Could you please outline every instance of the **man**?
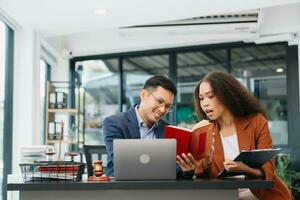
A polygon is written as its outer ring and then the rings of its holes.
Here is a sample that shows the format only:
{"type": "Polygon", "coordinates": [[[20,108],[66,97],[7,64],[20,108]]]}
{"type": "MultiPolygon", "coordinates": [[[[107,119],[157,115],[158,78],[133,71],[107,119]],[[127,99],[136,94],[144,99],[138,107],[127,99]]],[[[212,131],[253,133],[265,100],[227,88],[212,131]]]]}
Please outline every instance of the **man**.
{"type": "Polygon", "coordinates": [[[103,124],[104,141],[105,141],[107,153],[107,162],[106,175],[110,176],[114,176],[113,159],[113,139],[148,139],[163,138],[164,128],[168,123],[161,119],[166,114],[171,111],[174,98],[177,92],[175,85],[167,78],[163,76],[154,76],[147,80],[143,88],[140,92],[140,105],[131,108],[125,112],[113,115],[104,119],[103,124]]]}

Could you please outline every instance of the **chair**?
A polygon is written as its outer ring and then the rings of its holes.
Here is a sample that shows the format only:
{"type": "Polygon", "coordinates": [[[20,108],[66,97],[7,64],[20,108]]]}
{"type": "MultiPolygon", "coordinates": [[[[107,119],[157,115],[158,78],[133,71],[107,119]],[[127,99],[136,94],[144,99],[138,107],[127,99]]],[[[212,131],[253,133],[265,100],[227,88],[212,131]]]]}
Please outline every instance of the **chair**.
{"type": "MultiPolygon", "coordinates": [[[[102,155],[106,155],[106,146],[104,145],[83,145],[84,154],[86,159],[87,168],[87,172],[88,176],[93,176],[93,163],[95,159],[101,160],[102,155]],[[96,155],[96,158],[93,156],[96,155]]],[[[105,171],[105,166],[104,169],[105,171]]]]}

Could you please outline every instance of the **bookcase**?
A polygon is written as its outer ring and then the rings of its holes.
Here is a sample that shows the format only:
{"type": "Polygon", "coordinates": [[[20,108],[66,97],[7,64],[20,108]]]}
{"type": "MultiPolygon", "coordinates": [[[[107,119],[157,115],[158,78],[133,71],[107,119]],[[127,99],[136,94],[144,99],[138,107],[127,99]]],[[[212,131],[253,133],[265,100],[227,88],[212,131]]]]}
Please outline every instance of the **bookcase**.
{"type": "Polygon", "coordinates": [[[47,81],[46,92],[46,97],[45,128],[45,141],[46,145],[53,145],[57,143],[63,144],[67,144],[72,148],[68,151],[77,151],[81,153],[84,142],[84,114],[85,94],[84,89],[81,85],[74,83],[70,82],[52,81],[47,81]],[[62,122],[63,124],[63,135],[62,132],[62,122]]]}

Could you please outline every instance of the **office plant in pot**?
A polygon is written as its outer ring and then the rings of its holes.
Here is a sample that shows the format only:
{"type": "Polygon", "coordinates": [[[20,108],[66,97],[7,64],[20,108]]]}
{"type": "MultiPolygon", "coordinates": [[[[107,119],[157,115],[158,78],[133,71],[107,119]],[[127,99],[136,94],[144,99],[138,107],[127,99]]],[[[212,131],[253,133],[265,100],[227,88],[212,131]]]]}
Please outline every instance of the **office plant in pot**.
{"type": "Polygon", "coordinates": [[[293,169],[292,164],[291,156],[287,154],[281,154],[276,157],[276,172],[279,177],[283,180],[292,192],[296,200],[300,199],[300,172],[297,172],[293,169]]]}

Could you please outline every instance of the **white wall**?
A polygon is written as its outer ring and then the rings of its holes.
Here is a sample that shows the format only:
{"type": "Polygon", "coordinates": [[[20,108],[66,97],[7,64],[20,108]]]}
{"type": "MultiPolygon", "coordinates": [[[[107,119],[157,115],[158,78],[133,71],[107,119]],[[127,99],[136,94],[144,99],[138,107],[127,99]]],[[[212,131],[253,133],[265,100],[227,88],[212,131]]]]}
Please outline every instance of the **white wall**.
{"type": "Polygon", "coordinates": [[[50,57],[52,57],[51,61],[46,59],[45,61],[49,64],[51,65],[51,81],[69,81],[69,60],[71,57],[70,55],[66,55],[64,39],[63,40],[64,37],[59,38],[57,41],[52,41],[54,42],[50,45],[48,41],[43,37],[42,39],[41,37],[43,47],[42,50],[46,49],[46,51],[49,56],[50,53],[50,57]]]}
{"type": "Polygon", "coordinates": [[[38,76],[39,72],[38,63],[38,56],[39,54],[37,45],[37,41],[38,35],[33,30],[27,29],[29,30],[24,29],[15,31],[14,61],[14,85],[13,108],[13,172],[19,171],[19,167],[18,164],[20,156],[20,146],[32,144],[37,143],[38,137],[36,132],[37,126],[37,121],[36,112],[37,114],[36,104],[38,103],[38,99],[39,95],[37,94],[39,90],[38,87],[38,76]]]}
{"type": "MultiPolygon", "coordinates": [[[[42,123],[41,115],[42,111],[40,107],[40,71],[41,43],[44,39],[37,32],[32,29],[23,29],[15,30],[14,57],[14,79],[13,114],[13,173],[19,172],[19,168],[18,164],[20,160],[20,147],[22,146],[40,144],[42,143],[41,127],[42,123]]],[[[54,60],[49,61],[52,66],[53,80],[62,81],[68,80],[69,71],[68,68],[68,60],[57,57],[57,53],[54,60]]],[[[52,50],[48,52],[56,52],[52,50]]],[[[46,46],[42,49],[48,48],[46,46]]]]}
{"type": "MultiPolygon", "coordinates": [[[[14,53],[14,71],[13,104],[13,132],[12,165],[12,173],[20,173],[19,165],[20,159],[20,149],[22,146],[42,144],[42,136],[40,130],[41,130],[42,122],[41,115],[42,111],[40,107],[40,87],[39,83],[40,75],[40,68],[41,42],[42,38],[37,32],[29,28],[28,29],[20,28],[19,30],[15,30],[14,53]]],[[[68,78],[68,61],[60,58],[56,53],[55,62],[49,62],[51,63],[54,75],[58,80],[63,81],[68,78]]],[[[11,192],[7,195],[9,199],[18,199],[18,193],[14,192],[11,192]]],[[[51,51],[49,52],[55,52],[50,47],[51,51]]]]}

